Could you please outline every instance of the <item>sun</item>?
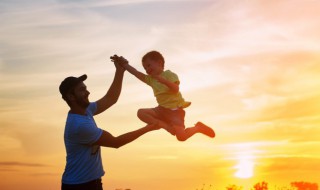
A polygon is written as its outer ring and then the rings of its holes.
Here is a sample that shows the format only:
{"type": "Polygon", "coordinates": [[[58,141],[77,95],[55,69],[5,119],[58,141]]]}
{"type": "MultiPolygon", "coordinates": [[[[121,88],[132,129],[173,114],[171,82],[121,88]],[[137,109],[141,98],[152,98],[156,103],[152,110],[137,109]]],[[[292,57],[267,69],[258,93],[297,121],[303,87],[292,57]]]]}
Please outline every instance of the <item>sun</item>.
{"type": "Polygon", "coordinates": [[[253,177],[254,173],[254,163],[251,159],[247,158],[240,158],[238,163],[235,167],[237,170],[235,174],[235,176],[239,178],[246,179],[253,177]]]}

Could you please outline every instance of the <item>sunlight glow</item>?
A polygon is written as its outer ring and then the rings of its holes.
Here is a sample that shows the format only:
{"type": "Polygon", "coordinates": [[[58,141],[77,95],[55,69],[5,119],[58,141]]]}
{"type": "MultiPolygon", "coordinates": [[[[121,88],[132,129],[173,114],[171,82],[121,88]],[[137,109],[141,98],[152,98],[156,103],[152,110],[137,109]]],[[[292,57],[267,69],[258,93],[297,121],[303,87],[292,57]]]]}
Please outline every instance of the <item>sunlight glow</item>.
{"type": "Polygon", "coordinates": [[[238,170],[237,171],[235,174],[236,177],[245,179],[253,177],[254,164],[253,160],[247,157],[242,157],[241,159],[240,157],[238,164],[234,167],[238,170]]]}

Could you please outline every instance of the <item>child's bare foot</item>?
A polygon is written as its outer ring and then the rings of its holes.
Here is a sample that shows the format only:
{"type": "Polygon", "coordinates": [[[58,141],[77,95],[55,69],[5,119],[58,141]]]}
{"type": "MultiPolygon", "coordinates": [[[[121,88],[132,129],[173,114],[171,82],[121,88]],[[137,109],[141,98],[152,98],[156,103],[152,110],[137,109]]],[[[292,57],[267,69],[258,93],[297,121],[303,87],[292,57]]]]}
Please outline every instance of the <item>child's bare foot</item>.
{"type": "Polygon", "coordinates": [[[170,133],[170,134],[175,135],[176,133],[174,128],[165,122],[160,120],[158,120],[156,124],[157,126],[164,129],[170,133]]]}
{"type": "Polygon", "coordinates": [[[201,122],[197,122],[195,125],[195,126],[198,130],[199,132],[212,138],[215,137],[215,132],[209,127],[201,122]]]}

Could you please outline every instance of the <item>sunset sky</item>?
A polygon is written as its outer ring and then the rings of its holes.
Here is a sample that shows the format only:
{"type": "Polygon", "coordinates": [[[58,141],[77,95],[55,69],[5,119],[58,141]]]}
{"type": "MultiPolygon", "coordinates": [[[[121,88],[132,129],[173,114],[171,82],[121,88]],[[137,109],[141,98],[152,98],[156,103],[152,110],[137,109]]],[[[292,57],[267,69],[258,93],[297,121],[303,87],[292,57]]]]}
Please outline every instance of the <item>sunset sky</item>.
{"type": "MultiPolygon", "coordinates": [[[[61,81],[68,76],[79,76],[85,73],[89,76],[85,83],[91,93],[89,99],[94,102],[105,94],[113,79],[115,68],[109,57],[114,54],[124,55],[133,66],[142,72],[141,57],[150,50],[158,50],[165,56],[165,66],[179,75],[181,91],[185,99],[193,103],[186,111],[186,126],[191,126],[198,121],[206,123],[216,131],[216,139],[211,139],[201,135],[196,135],[185,142],[180,142],[163,130],[151,132],[132,143],[119,149],[102,148],[102,157],[106,174],[103,178],[104,190],[110,190],[130,188],[134,190],[195,190],[211,184],[216,189],[223,189],[232,183],[250,188],[256,182],[267,181],[271,185],[289,185],[294,181],[306,181],[320,184],[320,9],[320,1],[314,0],[123,0],[87,1],[82,0],[0,0],[0,190],[56,190],[60,188],[66,155],[63,140],[64,127],[68,106],[61,98],[58,88],[61,81]]],[[[151,89],[126,72],[122,92],[117,104],[95,118],[98,126],[116,136],[145,126],[136,116],[137,109],[157,106],[151,89]]]]}

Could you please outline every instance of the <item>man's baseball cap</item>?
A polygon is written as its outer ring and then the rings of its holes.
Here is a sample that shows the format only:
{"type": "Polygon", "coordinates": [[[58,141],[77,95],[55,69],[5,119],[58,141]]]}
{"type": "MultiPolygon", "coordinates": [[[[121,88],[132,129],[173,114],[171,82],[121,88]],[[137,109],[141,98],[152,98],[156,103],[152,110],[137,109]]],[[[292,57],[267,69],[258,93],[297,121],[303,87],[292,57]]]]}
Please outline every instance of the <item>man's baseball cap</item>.
{"type": "Polygon", "coordinates": [[[61,83],[59,87],[59,90],[63,98],[73,87],[74,87],[81,82],[85,81],[87,79],[87,75],[85,74],[79,77],[75,77],[71,76],[64,79],[61,83]]]}

